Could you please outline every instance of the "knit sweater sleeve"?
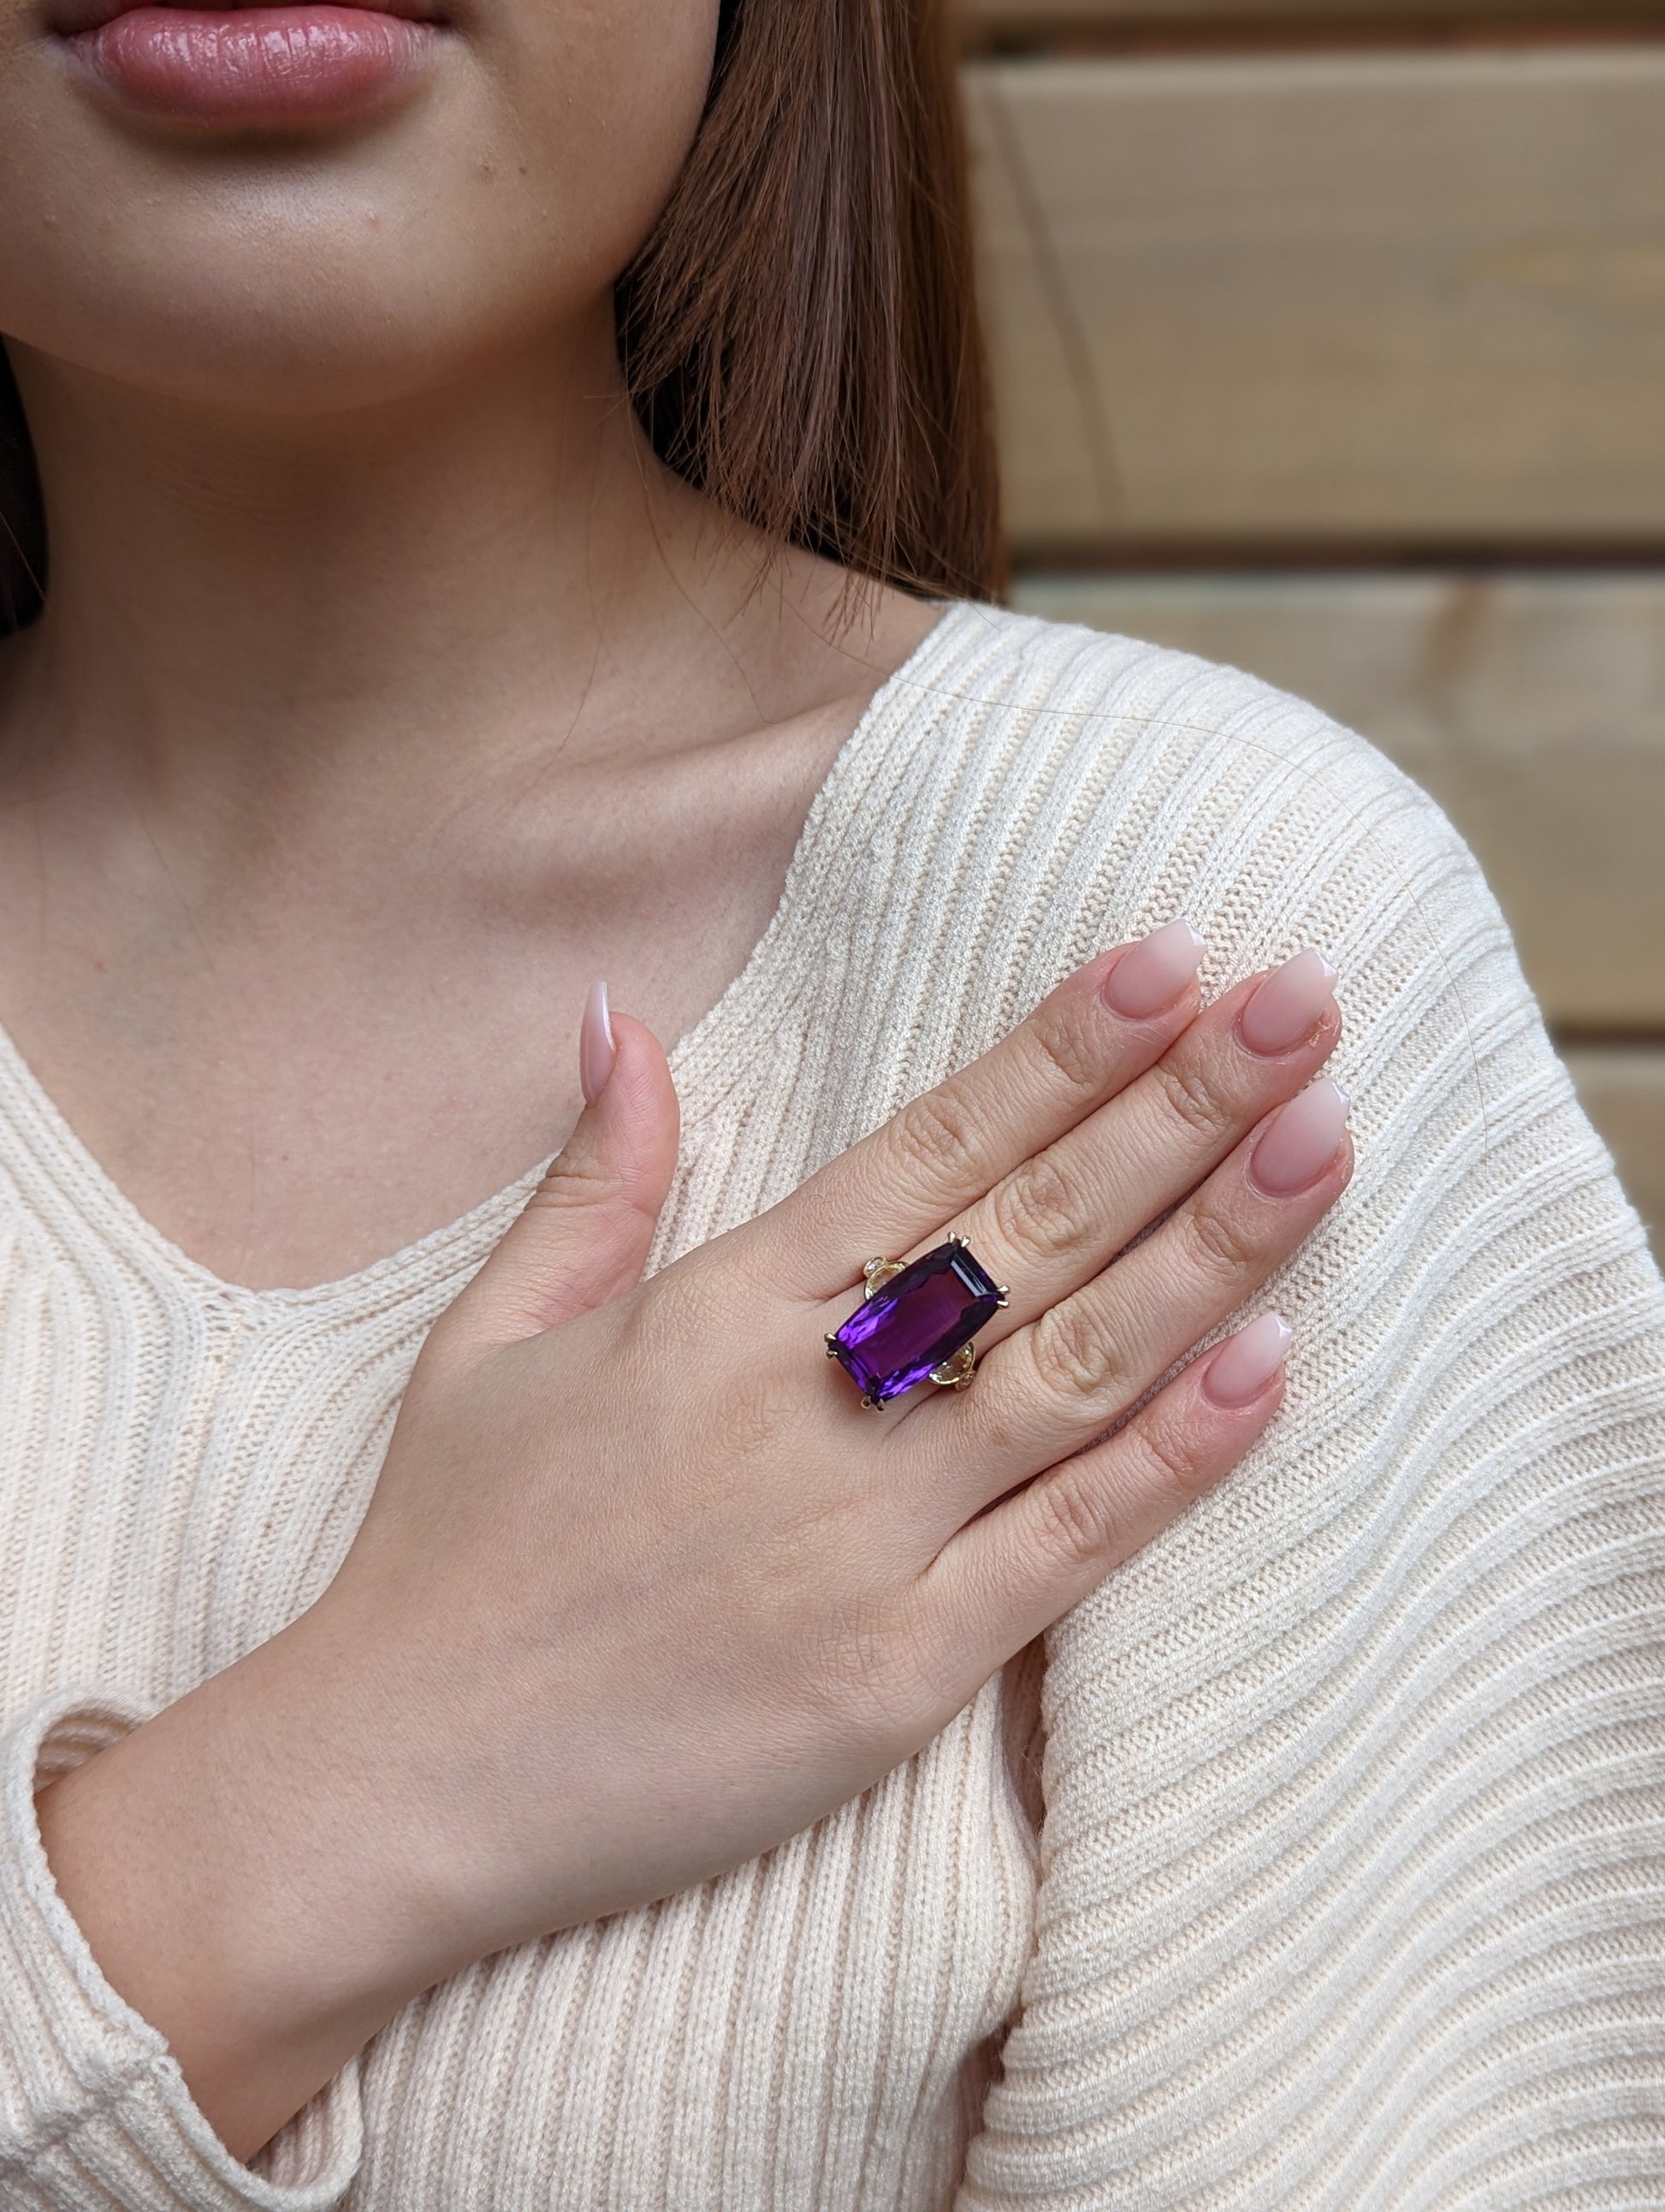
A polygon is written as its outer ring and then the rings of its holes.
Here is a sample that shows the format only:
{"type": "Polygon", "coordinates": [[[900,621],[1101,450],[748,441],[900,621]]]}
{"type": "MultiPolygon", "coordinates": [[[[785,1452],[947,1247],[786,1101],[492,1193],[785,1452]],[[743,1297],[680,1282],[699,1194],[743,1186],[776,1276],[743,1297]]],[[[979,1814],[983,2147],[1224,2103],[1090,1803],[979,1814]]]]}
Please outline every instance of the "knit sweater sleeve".
{"type": "Polygon", "coordinates": [[[248,2166],[232,2157],[194,2105],[162,2036],[131,2008],[103,1977],[52,1881],[33,1808],[36,1791],[149,1717],[125,1699],[72,1692],[43,1699],[0,1735],[0,2204],[8,2212],[332,2212],[358,2168],[362,2142],[356,2064],[347,2069],[248,2166]]]}
{"type": "Polygon", "coordinates": [[[1164,655],[1134,714],[1091,723],[1049,768],[1051,880],[1078,886],[1057,935],[1102,942],[1184,911],[1208,937],[1215,987],[1310,943],[1338,962],[1346,1036],[1334,1070],[1353,1095],[1358,1172],[1340,1207],[1264,1292],[1296,1327],[1286,1405],[1249,1461],[1049,1634],[1042,1694],[1044,1812],[1036,1951],[957,2202],[960,2212],[1221,2206],[1385,2212],[1558,2203],[1665,2206],[1665,1300],[1639,1225],[1550,1045],[1495,904],[1467,850],[1434,805],[1358,738],[1248,680],[1164,655]],[[1138,748],[1138,789],[1162,793],[1145,826],[1115,815],[1116,762],[1138,748]],[[1109,822],[1103,852],[1078,856],[1083,823],[1109,822]]]}

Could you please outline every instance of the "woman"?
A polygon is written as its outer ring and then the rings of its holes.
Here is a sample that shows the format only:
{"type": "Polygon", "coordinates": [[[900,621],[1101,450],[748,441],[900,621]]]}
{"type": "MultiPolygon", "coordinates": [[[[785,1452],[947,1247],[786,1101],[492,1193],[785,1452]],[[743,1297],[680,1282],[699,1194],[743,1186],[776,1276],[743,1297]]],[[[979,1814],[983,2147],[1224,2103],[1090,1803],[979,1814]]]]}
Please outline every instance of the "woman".
{"type": "Polygon", "coordinates": [[[856,0],[527,0],[224,12],[0,0],[0,313],[12,369],[12,634],[0,650],[0,1389],[5,1850],[0,1856],[0,2202],[24,2208],[931,2207],[1656,2203],[1665,2045],[1659,1929],[1662,1305],[1638,1227],[1565,1085],[1473,864],[1433,809],[1358,739],[1231,671],[1000,613],[945,62],[923,7],[856,0]]]}

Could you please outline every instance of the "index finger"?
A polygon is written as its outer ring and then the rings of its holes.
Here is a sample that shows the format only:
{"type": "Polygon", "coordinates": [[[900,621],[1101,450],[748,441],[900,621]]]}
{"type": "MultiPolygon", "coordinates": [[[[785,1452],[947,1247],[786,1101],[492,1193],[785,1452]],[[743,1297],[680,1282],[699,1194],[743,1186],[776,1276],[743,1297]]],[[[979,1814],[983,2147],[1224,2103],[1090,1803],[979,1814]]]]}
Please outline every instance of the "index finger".
{"type": "Polygon", "coordinates": [[[1104,952],[1071,975],[989,1052],[912,1101],[885,1123],[833,1160],[751,1226],[772,1242],[771,1266],[776,1284],[823,1299],[856,1282],[866,1257],[902,1254],[976,1200],[1030,1155],[1051,1143],[1154,1064],[1198,1011],[1196,973],[1205,944],[1187,922],[1176,920],[1136,943],[1104,952]]]}

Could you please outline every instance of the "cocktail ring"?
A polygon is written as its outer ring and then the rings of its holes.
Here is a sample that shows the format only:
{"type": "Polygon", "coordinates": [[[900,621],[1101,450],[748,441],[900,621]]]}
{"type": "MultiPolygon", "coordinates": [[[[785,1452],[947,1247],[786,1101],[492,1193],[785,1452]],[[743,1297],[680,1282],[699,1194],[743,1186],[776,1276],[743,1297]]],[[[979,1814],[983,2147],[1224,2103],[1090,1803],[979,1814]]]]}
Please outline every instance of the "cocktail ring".
{"type": "Polygon", "coordinates": [[[941,1387],[964,1389],[972,1379],[976,1358],[971,1339],[1007,1302],[1007,1291],[996,1284],[957,1236],[908,1264],[880,1256],[864,1263],[864,1302],[840,1328],[825,1337],[827,1356],[836,1359],[862,1389],[862,1407],[876,1407],[927,1380],[941,1387]]]}

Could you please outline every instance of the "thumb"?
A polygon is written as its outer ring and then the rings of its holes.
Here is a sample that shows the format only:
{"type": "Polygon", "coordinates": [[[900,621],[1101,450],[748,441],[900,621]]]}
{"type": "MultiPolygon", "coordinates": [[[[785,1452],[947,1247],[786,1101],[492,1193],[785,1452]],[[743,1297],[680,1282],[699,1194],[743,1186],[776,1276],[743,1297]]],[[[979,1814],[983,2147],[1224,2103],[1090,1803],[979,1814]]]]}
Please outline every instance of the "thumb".
{"type": "Polygon", "coordinates": [[[649,1029],[629,1016],[611,1016],[605,982],[590,989],[580,1032],[580,1066],[586,1104],[566,1144],[498,1247],[446,1316],[447,1336],[465,1336],[476,1347],[506,1344],[543,1331],[619,1296],[639,1280],[677,1164],[679,1124],[678,1101],[664,1051],[649,1029]]]}

